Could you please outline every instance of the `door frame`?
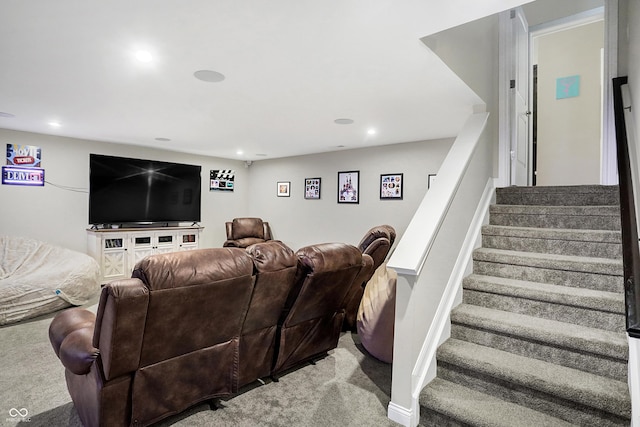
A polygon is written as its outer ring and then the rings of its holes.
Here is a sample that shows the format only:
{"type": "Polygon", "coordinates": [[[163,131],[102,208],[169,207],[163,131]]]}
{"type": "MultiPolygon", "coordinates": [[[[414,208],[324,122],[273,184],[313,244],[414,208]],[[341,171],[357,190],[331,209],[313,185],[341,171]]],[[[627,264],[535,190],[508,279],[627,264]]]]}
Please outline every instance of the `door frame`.
{"type": "MultiPolygon", "coordinates": [[[[604,61],[603,114],[600,177],[600,183],[606,185],[613,185],[618,183],[616,156],[615,128],[613,110],[611,81],[617,75],[618,19],[618,0],[607,0],[604,6],[604,61]]],[[[499,13],[499,57],[498,76],[499,80],[498,95],[499,101],[498,116],[498,175],[495,186],[504,187],[512,185],[511,180],[511,124],[512,110],[515,108],[510,96],[509,82],[512,78],[512,66],[515,56],[510,48],[513,44],[513,37],[511,33],[511,10],[499,13]]],[[[549,24],[542,24],[531,28],[529,36],[531,42],[532,33],[549,24]]],[[[529,86],[529,95],[531,100],[533,84],[532,75],[530,71],[529,86]]],[[[529,155],[532,151],[531,134],[530,130],[529,147],[529,155]]],[[[567,22],[575,22],[575,19],[567,19],[567,22]]],[[[530,179],[532,171],[528,170],[528,175],[530,179]]],[[[561,21],[553,21],[558,24],[561,21]]]]}

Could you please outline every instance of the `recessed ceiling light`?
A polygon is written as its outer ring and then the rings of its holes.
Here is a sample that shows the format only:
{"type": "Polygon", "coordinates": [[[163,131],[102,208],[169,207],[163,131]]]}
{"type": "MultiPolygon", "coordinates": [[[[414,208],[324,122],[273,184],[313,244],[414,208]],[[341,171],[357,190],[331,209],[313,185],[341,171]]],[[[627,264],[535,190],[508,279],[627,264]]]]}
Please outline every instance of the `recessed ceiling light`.
{"type": "Polygon", "coordinates": [[[51,127],[55,127],[56,128],[61,127],[61,124],[58,122],[53,121],[48,123],[51,127]]]}
{"type": "Polygon", "coordinates": [[[374,129],[369,129],[367,132],[368,135],[372,135],[376,134],[376,130],[374,129]]]}
{"type": "Polygon", "coordinates": [[[333,121],[337,124],[347,125],[345,124],[353,124],[354,122],[354,120],[346,118],[340,118],[333,121]]]}
{"type": "Polygon", "coordinates": [[[241,150],[237,150],[236,154],[238,155],[242,155],[243,153],[243,151],[241,150]]]}
{"type": "Polygon", "coordinates": [[[10,113],[4,112],[0,112],[0,117],[7,118],[14,118],[15,116],[15,115],[10,113]]]}
{"type": "Polygon", "coordinates": [[[220,82],[225,80],[225,76],[218,72],[210,70],[200,70],[195,72],[194,71],[194,76],[198,79],[202,81],[209,82],[220,82]]]}
{"type": "Polygon", "coordinates": [[[168,142],[172,140],[171,139],[162,137],[155,138],[156,141],[164,142],[168,142]]]}
{"type": "Polygon", "coordinates": [[[142,50],[136,52],[136,58],[141,62],[146,63],[150,62],[154,59],[153,58],[150,52],[142,50]]]}

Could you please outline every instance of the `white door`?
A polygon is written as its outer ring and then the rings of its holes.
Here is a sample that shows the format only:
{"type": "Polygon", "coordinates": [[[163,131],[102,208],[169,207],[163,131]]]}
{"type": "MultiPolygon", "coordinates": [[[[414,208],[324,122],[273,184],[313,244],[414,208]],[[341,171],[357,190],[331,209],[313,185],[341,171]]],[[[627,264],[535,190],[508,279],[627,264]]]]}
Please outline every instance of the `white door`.
{"type": "Polygon", "coordinates": [[[530,117],[529,104],[529,48],[528,25],[522,9],[518,8],[512,12],[511,21],[513,39],[513,56],[514,60],[511,87],[512,110],[511,125],[511,185],[525,186],[530,183],[528,170],[529,166],[529,121],[530,117]]]}

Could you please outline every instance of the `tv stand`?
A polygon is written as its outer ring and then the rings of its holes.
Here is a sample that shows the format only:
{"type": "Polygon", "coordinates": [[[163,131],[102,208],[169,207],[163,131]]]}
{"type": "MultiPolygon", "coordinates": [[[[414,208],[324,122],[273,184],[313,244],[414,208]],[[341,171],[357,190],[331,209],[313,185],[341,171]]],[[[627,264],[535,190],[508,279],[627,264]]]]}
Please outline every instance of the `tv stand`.
{"type": "Polygon", "coordinates": [[[94,225],[87,230],[88,240],[88,252],[100,265],[102,283],[130,277],[133,269],[140,260],[147,256],[155,254],[198,249],[200,236],[203,227],[197,226],[160,226],[156,223],[155,226],[142,228],[98,228],[94,225]]]}

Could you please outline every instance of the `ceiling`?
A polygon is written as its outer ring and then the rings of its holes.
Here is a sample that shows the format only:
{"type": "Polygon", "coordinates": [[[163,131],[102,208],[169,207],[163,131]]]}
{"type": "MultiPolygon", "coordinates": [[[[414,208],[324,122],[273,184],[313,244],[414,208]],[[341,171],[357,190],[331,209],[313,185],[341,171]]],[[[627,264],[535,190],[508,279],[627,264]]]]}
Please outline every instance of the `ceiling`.
{"type": "Polygon", "coordinates": [[[80,0],[3,0],[0,27],[0,128],[151,147],[239,160],[257,160],[455,136],[474,107],[483,102],[419,40],[423,36],[522,4],[525,0],[405,0],[401,2],[386,0],[269,0],[114,0],[99,2],[80,0]],[[198,80],[193,74],[200,70],[213,70],[225,76],[219,83],[198,80]],[[142,49],[152,56],[151,62],[140,62],[135,55],[142,49]],[[353,124],[336,124],[335,119],[351,119],[353,124]]]}

